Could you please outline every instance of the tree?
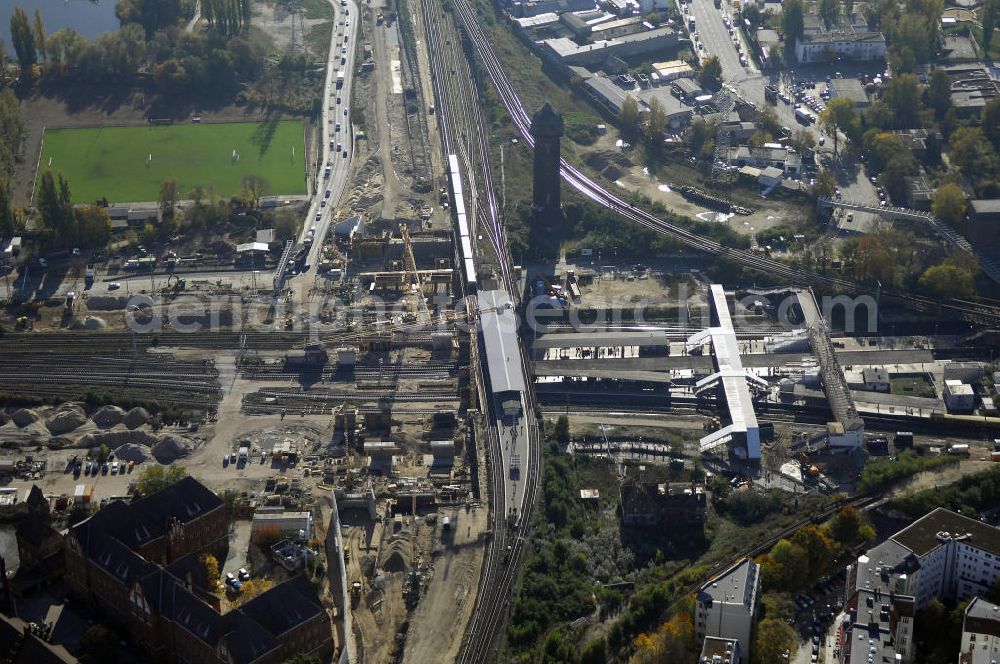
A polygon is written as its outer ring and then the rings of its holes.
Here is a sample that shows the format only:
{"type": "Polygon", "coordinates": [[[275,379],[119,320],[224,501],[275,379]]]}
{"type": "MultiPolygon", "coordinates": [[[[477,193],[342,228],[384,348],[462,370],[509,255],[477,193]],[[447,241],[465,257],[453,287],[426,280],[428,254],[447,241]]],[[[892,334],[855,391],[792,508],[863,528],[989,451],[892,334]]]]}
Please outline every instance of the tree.
{"type": "Polygon", "coordinates": [[[22,73],[27,73],[37,61],[37,56],[35,35],[28,15],[21,6],[16,6],[10,18],[10,25],[11,41],[21,68],[22,73]]]}
{"type": "Polygon", "coordinates": [[[934,193],[932,200],[932,214],[953,227],[959,227],[964,220],[967,202],[963,191],[956,183],[947,183],[938,188],[934,193]]]}
{"type": "Polygon", "coordinates": [[[33,25],[33,30],[36,46],[36,57],[40,57],[44,62],[46,59],[46,33],[43,18],[40,9],[36,8],[33,25]]]}
{"type": "Polygon", "coordinates": [[[64,246],[77,237],[77,229],[68,184],[62,174],[58,173],[58,179],[53,176],[52,172],[47,170],[42,175],[40,179],[36,206],[40,214],[43,225],[50,233],[55,242],[64,246]]]}
{"type": "Polygon", "coordinates": [[[159,205],[162,215],[165,219],[173,217],[175,208],[178,200],[177,181],[175,178],[168,178],[161,182],[159,197],[159,205]]]}
{"type": "Polygon", "coordinates": [[[785,37],[786,43],[793,44],[795,40],[803,35],[804,29],[804,17],[803,6],[801,0],[787,0],[782,6],[781,26],[785,37]]]}
{"type": "Polygon", "coordinates": [[[841,509],[833,519],[830,527],[832,535],[845,547],[869,542],[876,538],[876,531],[866,517],[853,506],[848,505],[841,509]]]}
{"type": "Polygon", "coordinates": [[[104,247],[110,239],[111,233],[111,223],[107,208],[100,205],[88,205],[74,209],[77,235],[75,245],[86,247],[104,247]]]}
{"type": "Polygon", "coordinates": [[[648,103],[649,108],[644,125],[644,133],[646,142],[648,146],[657,150],[662,147],[662,142],[667,123],[665,110],[661,101],[654,97],[648,103]]]}
{"type": "Polygon", "coordinates": [[[1000,151],[1000,96],[995,97],[984,106],[982,114],[982,126],[984,133],[996,150],[1000,151]]]}
{"type": "Polygon", "coordinates": [[[817,197],[830,197],[834,196],[837,185],[836,176],[829,169],[822,169],[817,174],[812,189],[813,195],[817,197]]]}
{"type": "Polygon", "coordinates": [[[806,587],[809,576],[809,560],[807,552],[800,546],[787,539],[780,539],[762,562],[761,570],[763,582],[766,588],[793,591],[806,587]]]}
{"type": "Polygon", "coordinates": [[[580,654],[580,664],[605,664],[608,660],[609,655],[607,641],[604,637],[599,637],[589,641],[580,654]]]}
{"type": "Polygon", "coordinates": [[[984,55],[988,58],[991,48],[993,34],[1000,9],[1000,2],[997,0],[987,0],[982,9],[982,38],[984,55]]]}
{"type": "Polygon", "coordinates": [[[854,109],[854,102],[848,98],[839,97],[830,100],[827,106],[820,115],[820,120],[825,130],[834,140],[834,155],[838,153],[839,139],[839,132],[843,132],[849,139],[856,139],[859,131],[858,119],[854,109]]]}
{"type": "Polygon", "coordinates": [[[270,579],[262,578],[254,578],[242,583],[242,587],[238,594],[232,599],[231,604],[234,607],[238,607],[269,590],[274,586],[274,582],[270,579]]]}
{"type": "Polygon", "coordinates": [[[211,554],[204,554],[200,557],[200,561],[205,570],[206,576],[209,586],[209,590],[215,593],[221,592],[222,588],[220,572],[220,567],[217,558],[211,554]]]}
{"type": "Polygon", "coordinates": [[[822,18],[830,25],[835,24],[840,13],[840,0],[819,0],[817,10],[821,18],[822,18]]]}
{"type": "Polygon", "coordinates": [[[790,141],[791,147],[801,154],[815,148],[816,140],[812,132],[805,129],[801,129],[796,131],[795,131],[790,141]]]}
{"type": "Polygon", "coordinates": [[[263,194],[267,187],[267,183],[265,179],[259,175],[247,174],[241,180],[241,189],[244,205],[253,209],[258,208],[263,194]]]}
{"type": "Polygon", "coordinates": [[[951,83],[950,78],[944,69],[936,69],[932,75],[925,93],[927,104],[935,111],[935,115],[939,118],[944,117],[951,105],[951,83]]]}
{"type": "Polygon", "coordinates": [[[792,537],[792,542],[800,547],[805,554],[808,565],[808,578],[813,579],[819,578],[828,574],[839,553],[839,544],[831,538],[827,529],[816,525],[811,524],[797,530],[792,537]]]}
{"type": "Polygon", "coordinates": [[[172,465],[168,466],[153,464],[146,467],[137,474],[135,488],[138,496],[148,496],[169,486],[179,481],[187,476],[187,470],[182,466],[172,465]]]}
{"type": "Polygon", "coordinates": [[[885,99],[895,119],[895,125],[899,128],[908,128],[919,126],[920,96],[916,77],[911,74],[904,74],[892,78],[886,88],[885,99]]]}
{"type": "Polygon", "coordinates": [[[633,664],[657,664],[661,662],[685,662],[692,661],[697,654],[695,631],[691,614],[685,611],[677,613],[668,621],[660,626],[655,632],[641,634],[635,639],[636,651],[632,660],[633,664]]]}
{"type": "Polygon", "coordinates": [[[772,618],[765,618],[758,623],[755,641],[752,650],[754,664],[771,664],[775,662],[790,661],[791,657],[787,661],[784,656],[786,652],[794,655],[797,648],[797,639],[793,628],[786,622],[772,618]]]}
{"type": "Polygon", "coordinates": [[[13,210],[8,180],[5,176],[0,176],[0,236],[10,236],[14,234],[16,225],[16,221],[13,210]]]}
{"type": "Polygon", "coordinates": [[[979,127],[960,127],[953,132],[949,141],[951,146],[950,157],[951,162],[960,169],[963,174],[971,178],[993,172],[997,165],[997,155],[991,143],[985,139],[983,129],[979,127]]]}
{"type": "Polygon", "coordinates": [[[721,85],[722,73],[722,66],[717,56],[709,56],[703,61],[701,70],[698,77],[699,83],[706,88],[715,89],[721,85]]]}
{"type": "Polygon", "coordinates": [[[893,283],[893,276],[894,264],[881,241],[875,235],[866,235],[859,238],[855,255],[855,277],[861,281],[875,282],[879,281],[887,285],[893,283]]]}
{"type": "Polygon", "coordinates": [[[567,416],[564,414],[557,419],[553,429],[552,438],[558,443],[563,446],[567,445],[570,441],[569,421],[567,416]]]}
{"type": "Polygon", "coordinates": [[[959,298],[968,297],[974,294],[974,278],[970,272],[956,265],[944,263],[928,268],[920,277],[919,284],[925,290],[935,295],[943,297],[959,298]]]}
{"type": "Polygon", "coordinates": [[[752,147],[760,147],[767,143],[771,142],[773,138],[771,134],[760,130],[757,130],[748,140],[748,145],[752,147]]]}
{"type": "Polygon", "coordinates": [[[627,94],[620,110],[619,115],[620,130],[625,137],[629,140],[633,140],[638,136],[640,128],[640,115],[638,103],[634,97],[627,94]]]}
{"type": "Polygon", "coordinates": [[[769,49],[767,55],[767,64],[773,69],[781,69],[783,66],[783,50],[780,44],[772,44],[769,49]]]}

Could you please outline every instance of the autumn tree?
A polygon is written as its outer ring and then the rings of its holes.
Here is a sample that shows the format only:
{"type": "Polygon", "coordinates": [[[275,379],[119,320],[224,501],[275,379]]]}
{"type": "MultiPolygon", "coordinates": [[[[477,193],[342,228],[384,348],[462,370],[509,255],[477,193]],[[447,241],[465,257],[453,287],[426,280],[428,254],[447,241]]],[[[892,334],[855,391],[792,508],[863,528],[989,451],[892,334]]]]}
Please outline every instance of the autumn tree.
{"type": "Polygon", "coordinates": [[[829,528],[831,536],[843,546],[849,547],[869,541],[875,537],[875,531],[858,510],[852,505],[847,505],[839,510],[830,523],[829,528]]]}
{"type": "Polygon", "coordinates": [[[893,264],[886,249],[878,238],[873,235],[865,235],[859,239],[855,255],[855,276],[858,280],[871,282],[880,281],[887,285],[892,283],[893,264]]]}
{"type": "Polygon", "coordinates": [[[690,613],[683,611],[676,613],[669,621],[662,624],[655,632],[640,634],[635,640],[636,651],[631,661],[635,664],[657,664],[661,662],[684,662],[693,661],[698,652],[693,621],[690,613]]]}
{"type": "Polygon", "coordinates": [[[934,216],[957,228],[963,223],[967,204],[966,198],[961,188],[956,183],[946,183],[938,188],[933,194],[931,210],[934,216]]]}
{"type": "Polygon", "coordinates": [[[76,230],[75,245],[87,247],[104,247],[111,238],[111,222],[107,208],[99,205],[88,205],[74,209],[76,224],[76,230]]]}
{"type": "Polygon", "coordinates": [[[941,297],[964,298],[974,294],[974,278],[971,272],[957,265],[945,262],[928,268],[919,279],[919,284],[921,288],[928,292],[941,297]]]}
{"type": "Polygon", "coordinates": [[[791,591],[804,587],[808,579],[809,567],[809,562],[806,552],[798,545],[787,539],[780,539],[761,562],[761,569],[762,581],[765,587],[791,591]]]}
{"type": "Polygon", "coordinates": [[[786,622],[772,618],[765,618],[758,623],[752,653],[752,663],[757,664],[772,664],[776,662],[791,661],[791,657],[785,659],[785,652],[793,656],[797,648],[797,639],[793,628],[786,622]]]}
{"type": "Polygon", "coordinates": [[[971,178],[993,172],[997,166],[997,153],[990,142],[985,139],[983,129],[979,127],[960,127],[953,132],[949,140],[951,147],[950,158],[952,163],[959,168],[964,175],[971,178]]]}
{"type": "Polygon", "coordinates": [[[843,132],[848,138],[853,140],[857,137],[859,128],[859,121],[854,109],[854,104],[852,100],[841,97],[830,100],[827,106],[820,115],[820,120],[825,131],[834,139],[834,155],[838,153],[839,139],[839,132],[843,132]]]}
{"type": "Polygon", "coordinates": [[[158,464],[150,464],[137,474],[135,488],[138,496],[148,496],[169,486],[188,476],[185,467],[174,465],[165,466],[158,464]]]}
{"type": "Polygon", "coordinates": [[[220,567],[217,558],[211,554],[204,554],[200,557],[200,561],[205,570],[206,576],[209,586],[209,590],[216,593],[220,592],[222,589],[220,567]]]}
{"type": "Polygon", "coordinates": [[[811,524],[798,529],[792,537],[792,542],[800,547],[805,554],[808,567],[808,578],[817,579],[829,573],[840,551],[838,543],[830,537],[829,531],[825,528],[811,524]]]}

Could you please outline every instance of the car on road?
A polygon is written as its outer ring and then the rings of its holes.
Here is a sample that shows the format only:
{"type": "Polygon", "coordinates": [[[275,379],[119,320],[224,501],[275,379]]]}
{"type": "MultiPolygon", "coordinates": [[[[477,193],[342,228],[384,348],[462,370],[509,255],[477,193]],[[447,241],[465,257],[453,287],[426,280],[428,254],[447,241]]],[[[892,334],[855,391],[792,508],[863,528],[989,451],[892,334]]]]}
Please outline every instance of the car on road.
{"type": "Polygon", "coordinates": [[[348,157],[348,152],[349,151],[345,150],[343,152],[343,157],[346,158],[348,157]]]}
{"type": "Polygon", "coordinates": [[[347,49],[346,47],[342,47],[341,49],[341,53],[342,55],[346,55],[347,51],[347,49]]]}
{"type": "Polygon", "coordinates": [[[335,132],[340,132],[341,130],[341,124],[342,123],[338,122],[335,125],[335,132]]]}
{"type": "Polygon", "coordinates": [[[121,288],[121,284],[118,282],[112,282],[108,284],[108,290],[110,291],[117,290],[121,288]]]}
{"type": "Polygon", "coordinates": [[[324,198],[324,200],[321,200],[320,206],[322,207],[320,208],[325,208],[327,202],[324,198]]]}
{"type": "Polygon", "coordinates": [[[321,212],[317,212],[315,217],[315,221],[320,221],[322,216],[322,214],[321,212]]]}
{"type": "Polygon", "coordinates": [[[339,95],[336,99],[336,102],[338,105],[342,103],[342,99],[339,95]]]}
{"type": "Polygon", "coordinates": [[[309,271],[311,266],[309,262],[305,262],[302,267],[302,273],[304,273],[309,271]]]}
{"type": "Polygon", "coordinates": [[[825,143],[825,136],[820,136],[818,140],[818,145],[823,146],[825,143]]]}
{"type": "Polygon", "coordinates": [[[331,190],[329,189],[328,188],[325,192],[325,198],[330,198],[331,194],[331,190]]]}

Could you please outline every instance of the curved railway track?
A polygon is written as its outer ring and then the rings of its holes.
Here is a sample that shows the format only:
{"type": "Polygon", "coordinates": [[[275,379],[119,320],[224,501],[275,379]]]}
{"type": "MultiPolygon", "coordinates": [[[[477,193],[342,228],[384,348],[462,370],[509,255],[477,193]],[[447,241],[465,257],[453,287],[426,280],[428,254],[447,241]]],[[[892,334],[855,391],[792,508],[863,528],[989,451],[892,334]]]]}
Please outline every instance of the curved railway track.
{"type": "MultiPolygon", "coordinates": [[[[691,248],[734,261],[744,267],[786,279],[791,283],[804,283],[844,293],[857,294],[871,294],[872,288],[849,280],[813,273],[773,259],[725,246],[718,242],[701,236],[678,225],[662,220],[617,196],[594,181],[566,160],[561,160],[561,174],[563,179],[585,197],[650,230],[671,236],[691,248]]],[[[476,21],[475,12],[467,0],[454,0],[454,5],[466,34],[487,71],[500,99],[526,143],[533,147],[533,139],[529,131],[531,120],[491,44],[476,21]]],[[[949,316],[980,324],[1000,324],[1000,307],[957,300],[938,301],[928,297],[882,289],[879,295],[882,300],[907,308],[949,316]]]]}

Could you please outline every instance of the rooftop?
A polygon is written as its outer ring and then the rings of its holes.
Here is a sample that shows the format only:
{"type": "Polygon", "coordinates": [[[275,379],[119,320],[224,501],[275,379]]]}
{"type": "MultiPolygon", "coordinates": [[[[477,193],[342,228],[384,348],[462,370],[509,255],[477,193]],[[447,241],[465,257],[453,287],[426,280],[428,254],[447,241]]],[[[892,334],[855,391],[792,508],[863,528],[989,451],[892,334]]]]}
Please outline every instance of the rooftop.
{"type": "Polygon", "coordinates": [[[892,539],[922,557],[949,539],[963,540],[969,545],[996,555],[1000,555],[1000,529],[943,508],[939,507],[894,535],[892,539]]]}
{"type": "Polygon", "coordinates": [[[481,315],[481,328],[486,351],[490,382],[493,393],[512,392],[522,392],[525,388],[518,345],[518,321],[508,294],[502,291],[485,291],[479,294],[479,307],[481,315]]]}
{"type": "Polygon", "coordinates": [[[990,214],[1000,214],[1000,199],[979,199],[970,201],[969,204],[971,208],[977,215],[990,214]]]}
{"type": "Polygon", "coordinates": [[[757,581],[758,565],[749,558],[746,558],[732,566],[701,588],[698,595],[698,601],[703,602],[708,601],[726,603],[741,603],[749,606],[754,587],[757,581]]]}

